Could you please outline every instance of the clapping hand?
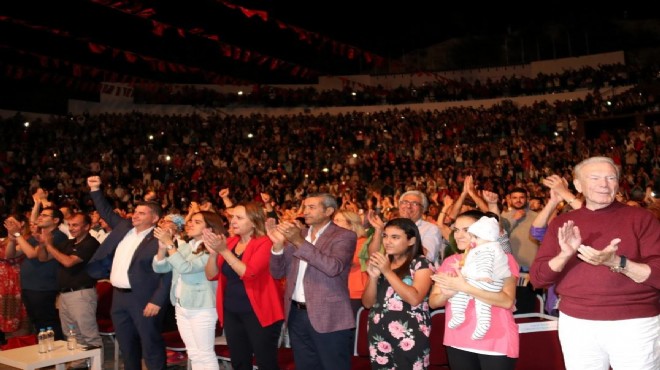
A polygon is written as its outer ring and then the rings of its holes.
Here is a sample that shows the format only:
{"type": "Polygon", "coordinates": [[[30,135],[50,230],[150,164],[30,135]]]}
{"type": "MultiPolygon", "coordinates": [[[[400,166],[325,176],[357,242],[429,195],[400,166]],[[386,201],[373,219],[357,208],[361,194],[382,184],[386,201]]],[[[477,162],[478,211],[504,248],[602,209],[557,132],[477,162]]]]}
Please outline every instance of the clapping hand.
{"type": "MultiPolygon", "coordinates": [[[[391,266],[389,257],[387,255],[377,252],[372,253],[369,259],[369,267],[373,267],[375,269],[380,273],[385,273],[391,271],[391,266]]],[[[369,273],[369,268],[368,271],[369,273]]]]}
{"type": "Polygon", "coordinates": [[[40,234],[40,244],[45,245],[43,246],[52,245],[53,240],[53,236],[51,232],[47,230],[42,230],[40,234]]]}
{"type": "Polygon", "coordinates": [[[378,278],[381,274],[380,270],[375,266],[370,263],[367,265],[367,269],[366,271],[369,276],[373,278],[378,278]]]}
{"type": "Polygon", "coordinates": [[[222,252],[227,249],[226,241],[226,237],[221,234],[216,234],[209,228],[203,229],[203,241],[206,248],[210,254],[214,255],[222,252]]]}
{"type": "Polygon", "coordinates": [[[4,222],[4,225],[8,232],[9,237],[12,238],[16,238],[13,236],[15,232],[16,233],[21,231],[20,228],[20,224],[16,219],[12,217],[8,217],[4,222]]]}
{"type": "Polygon", "coordinates": [[[578,250],[581,245],[582,238],[579,229],[571,219],[562,225],[558,230],[558,240],[561,250],[560,254],[562,254],[567,257],[574,255],[578,250]]]}
{"type": "Polygon", "coordinates": [[[483,190],[482,192],[482,196],[485,201],[490,204],[495,204],[498,202],[498,198],[499,198],[498,194],[487,190],[483,190]]]}
{"type": "Polygon", "coordinates": [[[286,239],[277,229],[277,221],[273,218],[268,218],[265,224],[267,232],[268,237],[270,238],[273,243],[273,249],[277,251],[282,249],[284,243],[286,239]]]}
{"type": "Polygon", "coordinates": [[[173,239],[172,232],[171,230],[166,228],[156,227],[154,230],[154,237],[159,240],[159,248],[164,249],[173,244],[173,239]]]}
{"type": "Polygon", "coordinates": [[[622,240],[618,238],[614,238],[604,249],[600,250],[595,249],[589,246],[584,245],[580,245],[577,250],[578,252],[578,258],[594,266],[603,265],[613,266],[613,262],[616,258],[616,252],[618,249],[618,245],[622,240]]]}
{"type": "Polygon", "coordinates": [[[370,210],[367,214],[367,219],[372,226],[377,230],[383,230],[385,226],[385,224],[378,214],[377,215],[374,211],[370,210]]]}
{"type": "Polygon", "coordinates": [[[301,234],[302,226],[298,221],[293,222],[284,222],[277,225],[277,231],[281,234],[290,242],[295,245],[300,245],[304,240],[301,234]]]}
{"type": "Polygon", "coordinates": [[[437,286],[441,289],[443,294],[450,297],[456,294],[459,290],[459,287],[464,283],[468,284],[458,269],[456,274],[445,273],[441,272],[435,274],[431,276],[431,278],[435,284],[437,286]]]}

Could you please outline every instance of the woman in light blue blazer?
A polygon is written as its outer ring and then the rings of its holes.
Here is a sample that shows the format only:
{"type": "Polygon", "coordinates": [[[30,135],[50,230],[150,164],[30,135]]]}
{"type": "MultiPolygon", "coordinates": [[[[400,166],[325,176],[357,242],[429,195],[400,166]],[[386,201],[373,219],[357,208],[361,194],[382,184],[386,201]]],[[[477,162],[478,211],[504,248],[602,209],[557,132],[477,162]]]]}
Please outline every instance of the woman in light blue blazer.
{"type": "Polygon", "coordinates": [[[170,296],[171,301],[175,308],[175,313],[179,332],[184,342],[193,370],[217,370],[219,367],[214,348],[216,321],[217,323],[216,298],[217,282],[207,280],[204,271],[209,255],[203,243],[203,230],[209,229],[216,234],[226,234],[220,215],[212,212],[202,211],[194,214],[185,226],[185,230],[190,240],[177,246],[170,230],[158,227],[154,231],[154,235],[159,241],[159,248],[152,264],[155,272],[164,273],[172,271],[173,275],[170,296]]]}

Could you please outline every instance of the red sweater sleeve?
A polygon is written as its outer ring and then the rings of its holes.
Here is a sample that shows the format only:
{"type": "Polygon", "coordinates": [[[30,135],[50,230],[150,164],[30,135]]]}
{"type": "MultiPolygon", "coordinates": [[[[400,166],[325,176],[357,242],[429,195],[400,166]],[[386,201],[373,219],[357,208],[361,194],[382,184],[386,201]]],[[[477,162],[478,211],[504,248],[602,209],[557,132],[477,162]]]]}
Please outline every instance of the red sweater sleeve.
{"type": "Polygon", "coordinates": [[[656,316],[660,313],[660,222],[649,212],[642,208],[629,206],[616,202],[609,206],[595,211],[583,208],[559,216],[552,221],[530,270],[530,277],[534,287],[546,287],[555,283],[560,297],[559,310],[573,317],[594,320],[618,320],[656,316]],[[638,284],[623,274],[612,272],[607,266],[593,266],[581,260],[576,256],[569,260],[561,272],[553,272],[547,263],[560,252],[557,234],[558,228],[571,219],[579,229],[582,237],[582,243],[602,251],[615,237],[621,239],[616,254],[626,256],[630,261],[647,264],[651,268],[651,273],[647,280],[638,284]]]}

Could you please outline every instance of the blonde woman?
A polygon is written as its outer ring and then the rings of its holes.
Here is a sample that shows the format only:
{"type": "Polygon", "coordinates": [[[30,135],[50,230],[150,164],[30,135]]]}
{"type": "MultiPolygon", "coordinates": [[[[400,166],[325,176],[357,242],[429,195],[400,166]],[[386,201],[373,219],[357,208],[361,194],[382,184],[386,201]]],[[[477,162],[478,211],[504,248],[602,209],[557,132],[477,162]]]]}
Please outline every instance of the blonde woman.
{"type": "Polygon", "coordinates": [[[334,223],[341,227],[355,232],[357,236],[357,240],[356,247],[348,277],[348,283],[351,305],[355,314],[357,314],[358,309],[362,306],[361,299],[368,277],[366,270],[366,263],[363,269],[359,256],[364,248],[366,248],[365,242],[368,238],[360,217],[357,213],[349,210],[338,210],[335,214],[333,219],[334,223]]]}
{"type": "Polygon", "coordinates": [[[278,339],[284,319],[284,313],[282,292],[271,275],[269,270],[272,242],[266,234],[265,222],[266,215],[262,205],[254,202],[237,204],[233,209],[230,224],[230,237],[226,238],[223,234],[205,232],[204,239],[211,256],[206,265],[206,277],[211,280],[219,280],[217,291],[217,309],[220,322],[223,326],[231,356],[232,369],[237,370],[253,370],[253,356],[260,370],[277,370],[278,339]]]}

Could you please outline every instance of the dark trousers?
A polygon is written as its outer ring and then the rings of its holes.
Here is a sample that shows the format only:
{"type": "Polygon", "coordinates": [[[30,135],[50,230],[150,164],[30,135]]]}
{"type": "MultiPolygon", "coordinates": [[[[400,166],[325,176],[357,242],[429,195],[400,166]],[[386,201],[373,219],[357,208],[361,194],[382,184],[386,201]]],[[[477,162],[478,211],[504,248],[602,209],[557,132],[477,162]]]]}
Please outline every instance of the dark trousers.
{"type": "Polygon", "coordinates": [[[278,346],[279,338],[283,321],[279,321],[263,328],[254,312],[244,313],[233,313],[225,310],[224,315],[224,332],[226,336],[231,358],[231,363],[234,370],[253,370],[253,354],[259,370],[278,370],[278,346]]]}
{"type": "Polygon", "coordinates": [[[306,310],[299,309],[293,304],[289,316],[288,325],[289,335],[294,357],[296,369],[307,370],[350,370],[351,366],[352,344],[350,340],[351,336],[351,330],[349,329],[326,333],[318,333],[312,326],[306,310]]]}
{"type": "Polygon", "coordinates": [[[60,321],[59,314],[56,308],[56,298],[59,291],[41,291],[22,289],[22,299],[29,318],[33,326],[33,330],[38,332],[40,328],[52,327],[55,333],[55,339],[60,341],[64,339],[60,321]]]}
{"type": "Polygon", "coordinates": [[[165,344],[162,335],[162,326],[165,310],[161,309],[156,316],[146,317],[142,314],[145,307],[140,303],[145,299],[138,298],[134,292],[122,292],[115,289],[113,293],[113,300],[111,314],[125,370],[142,370],[141,360],[143,357],[148,370],[166,370],[166,357],[165,344]]]}
{"type": "Polygon", "coordinates": [[[472,352],[462,350],[451,347],[447,347],[447,352],[449,363],[451,370],[514,370],[517,359],[502,356],[479,354],[472,352]]]}

